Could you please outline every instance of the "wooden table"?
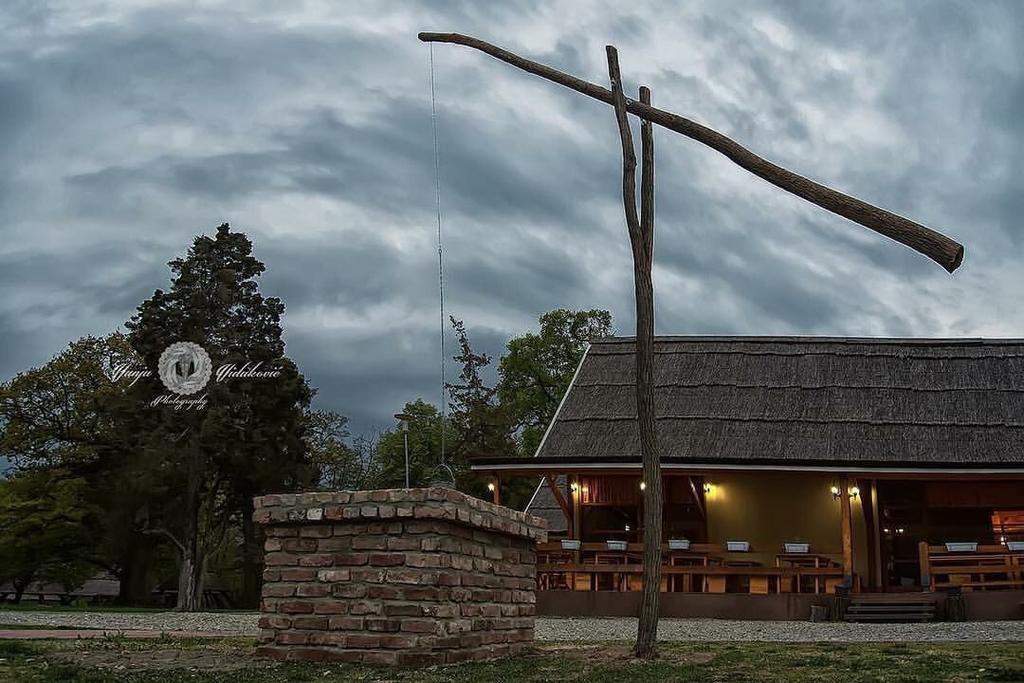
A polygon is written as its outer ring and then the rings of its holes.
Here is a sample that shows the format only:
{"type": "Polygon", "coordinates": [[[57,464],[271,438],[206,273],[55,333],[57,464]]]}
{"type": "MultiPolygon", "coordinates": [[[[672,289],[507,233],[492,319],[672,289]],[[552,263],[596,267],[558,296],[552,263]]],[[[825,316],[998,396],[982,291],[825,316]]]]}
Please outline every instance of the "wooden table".
{"type": "MultiPolygon", "coordinates": [[[[775,556],[775,563],[777,567],[811,568],[816,569],[841,566],[830,557],[825,555],[808,553],[780,553],[775,556]]],[[[814,574],[814,593],[820,593],[821,583],[823,579],[820,575],[814,574]]],[[[801,593],[801,578],[798,572],[795,582],[796,592],[801,593]]]]}
{"type": "MultiPolygon", "coordinates": [[[[667,563],[669,567],[693,567],[700,566],[705,567],[720,564],[721,560],[705,551],[685,550],[667,550],[667,563]]],[[[668,574],[667,587],[673,592],[677,591],[681,582],[683,592],[693,592],[694,577],[700,575],[688,574],[668,574]]]]}

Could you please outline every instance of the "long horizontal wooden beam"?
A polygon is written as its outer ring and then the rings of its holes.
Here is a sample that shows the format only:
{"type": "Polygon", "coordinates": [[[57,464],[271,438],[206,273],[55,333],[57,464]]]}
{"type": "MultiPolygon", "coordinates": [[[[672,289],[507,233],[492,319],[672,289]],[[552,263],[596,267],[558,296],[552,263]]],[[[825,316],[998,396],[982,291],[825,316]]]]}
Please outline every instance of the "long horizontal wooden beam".
{"type": "MultiPolygon", "coordinates": [[[[627,99],[627,111],[643,119],[688,137],[717,151],[748,171],[788,192],[903,244],[932,259],[951,273],[961,264],[964,254],[963,246],[945,235],[896,214],[830,188],[779,166],[755,154],[730,138],[708,127],[681,116],[632,99],[627,99]]],[[[458,44],[479,50],[499,60],[613,106],[615,101],[611,90],[525,58],[474,37],[456,33],[420,32],[420,41],[458,44]]]]}

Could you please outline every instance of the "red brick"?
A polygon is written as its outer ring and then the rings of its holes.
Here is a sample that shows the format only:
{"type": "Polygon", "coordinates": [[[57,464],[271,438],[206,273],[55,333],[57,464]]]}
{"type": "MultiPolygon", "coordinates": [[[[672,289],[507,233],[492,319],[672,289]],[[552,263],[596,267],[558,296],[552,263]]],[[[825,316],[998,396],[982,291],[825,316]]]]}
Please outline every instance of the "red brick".
{"type": "Polygon", "coordinates": [[[264,565],[269,566],[294,565],[298,564],[299,559],[299,555],[281,552],[266,553],[264,559],[264,565]]]}
{"type": "Polygon", "coordinates": [[[387,542],[386,538],[371,536],[356,537],[352,539],[352,548],[355,550],[387,550],[387,542]]]}
{"type": "Polygon", "coordinates": [[[328,627],[328,617],[295,617],[292,621],[292,628],[304,630],[326,630],[328,627]]]}
{"type": "Polygon", "coordinates": [[[281,543],[283,551],[293,553],[306,553],[315,551],[317,546],[316,539],[308,538],[294,538],[290,539],[284,539],[281,543]]]}
{"type": "Polygon", "coordinates": [[[372,566],[385,566],[385,567],[402,565],[406,561],[406,557],[404,554],[396,553],[394,554],[372,554],[369,558],[369,564],[372,566]]]}
{"type": "Polygon", "coordinates": [[[404,649],[416,647],[419,636],[408,634],[388,634],[381,636],[380,645],[385,648],[398,649],[404,649]]]}
{"type": "Polygon", "coordinates": [[[376,634],[360,633],[352,633],[347,636],[346,641],[346,646],[353,648],[375,648],[380,647],[380,636],[376,634]]]}
{"type": "Polygon", "coordinates": [[[310,569],[282,569],[280,572],[280,580],[285,581],[299,582],[306,581],[310,581],[315,579],[317,574],[316,570],[310,569]]]}
{"type": "Polygon", "coordinates": [[[380,602],[374,601],[361,600],[359,601],[353,601],[349,606],[349,612],[353,615],[371,615],[380,614],[382,606],[380,602]]]}
{"type": "Polygon", "coordinates": [[[438,629],[438,622],[431,619],[404,619],[401,623],[401,631],[420,633],[436,633],[438,629]]]}
{"type": "Polygon", "coordinates": [[[363,629],[364,619],[360,617],[330,617],[328,626],[330,630],[358,631],[363,629]]]}
{"type": "Polygon", "coordinates": [[[402,621],[398,619],[392,619],[376,617],[367,617],[364,621],[365,630],[377,632],[398,632],[401,628],[402,621]]]}
{"type": "Polygon", "coordinates": [[[383,611],[386,616],[421,616],[426,609],[430,609],[430,607],[422,607],[417,603],[392,603],[383,605],[383,611]]]}
{"type": "Polygon", "coordinates": [[[368,561],[368,555],[364,553],[349,553],[345,554],[338,554],[334,556],[334,564],[339,566],[350,565],[365,565],[368,561]]]}
{"type": "Polygon", "coordinates": [[[278,611],[287,614],[294,614],[313,613],[313,603],[301,601],[280,602],[278,611]]]}
{"type": "Polygon", "coordinates": [[[290,631],[285,631],[278,634],[276,638],[276,643],[283,645],[305,645],[308,641],[308,634],[304,632],[290,631]]]}
{"type": "Polygon", "coordinates": [[[262,615],[259,620],[258,625],[260,628],[279,629],[288,629],[291,625],[291,618],[287,617],[272,615],[262,615]]]}
{"type": "Polygon", "coordinates": [[[348,614],[348,601],[327,599],[329,600],[319,600],[315,602],[314,610],[316,614],[348,614]]]}
{"type": "Polygon", "coordinates": [[[266,583],[262,589],[262,595],[265,597],[290,597],[295,595],[296,587],[294,584],[273,583],[266,583]]]}
{"type": "MultiPolygon", "coordinates": [[[[299,557],[298,565],[305,567],[320,567],[334,565],[336,555],[324,553],[322,554],[306,554],[299,557]]],[[[308,539],[312,542],[315,543],[312,539],[308,539]]]]}
{"type": "Polygon", "coordinates": [[[330,586],[322,584],[303,584],[298,586],[295,592],[296,596],[301,597],[324,597],[330,594],[330,586]]]}

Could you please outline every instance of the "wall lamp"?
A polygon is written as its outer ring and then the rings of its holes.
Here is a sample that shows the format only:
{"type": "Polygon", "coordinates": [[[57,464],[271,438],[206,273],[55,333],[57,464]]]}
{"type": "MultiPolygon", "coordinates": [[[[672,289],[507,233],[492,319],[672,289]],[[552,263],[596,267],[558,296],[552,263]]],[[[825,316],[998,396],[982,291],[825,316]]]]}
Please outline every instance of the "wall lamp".
{"type": "Polygon", "coordinates": [[[494,492],[496,487],[494,483],[490,481],[487,485],[487,487],[488,491],[492,493],[494,492]]]}
{"type": "Polygon", "coordinates": [[[709,482],[705,482],[703,485],[703,490],[705,494],[710,494],[713,489],[713,484],[709,482]]]}
{"type": "MultiPolygon", "coordinates": [[[[848,489],[848,496],[852,499],[856,499],[860,495],[859,487],[853,486],[848,489]]],[[[830,491],[834,500],[838,500],[840,498],[841,492],[840,488],[836,485],[832,485],[830,491]]]]}
{"type": "Polygon", "coordinates": [[[639,486],[640,490],[643,491],[645,490],[646,486],[645,482],[644,481],[640,481],[639,486]]]}

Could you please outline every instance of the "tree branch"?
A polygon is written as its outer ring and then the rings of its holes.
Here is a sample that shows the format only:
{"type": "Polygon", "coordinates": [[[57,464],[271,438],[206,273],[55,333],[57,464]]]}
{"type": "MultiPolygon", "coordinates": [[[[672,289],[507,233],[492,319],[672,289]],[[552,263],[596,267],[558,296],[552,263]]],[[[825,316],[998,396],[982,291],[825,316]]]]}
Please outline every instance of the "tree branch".
{"type": "Polygon", "coordinates": [[[169,531],[163,528],[149,528],[141,530],[142,535],[161,535],[170,540],[184,556],[185,550],[184,545],[178,540],[176,536],[169,531]]]}
{"type": "MultiPolygon", "coordinates": [[[[708,127],[676,114],[655,108],[646,103],[629,100],[625,109],[640,118],[691,138],[717,151],[748,171],[788,192],[903,244],[929,257],[951,273],[959,267],[965,254],[963,246],[945,235],[898,215],[827,187],[779,166],[755,154],[730,138],[708,127]]],[[[513,66],[614,106],[614,95],[610,90],[517,55],[481,40],[463,34],[423,32],[418,35],[421,41],[459,44],[479,50],[513,66]]]]}

